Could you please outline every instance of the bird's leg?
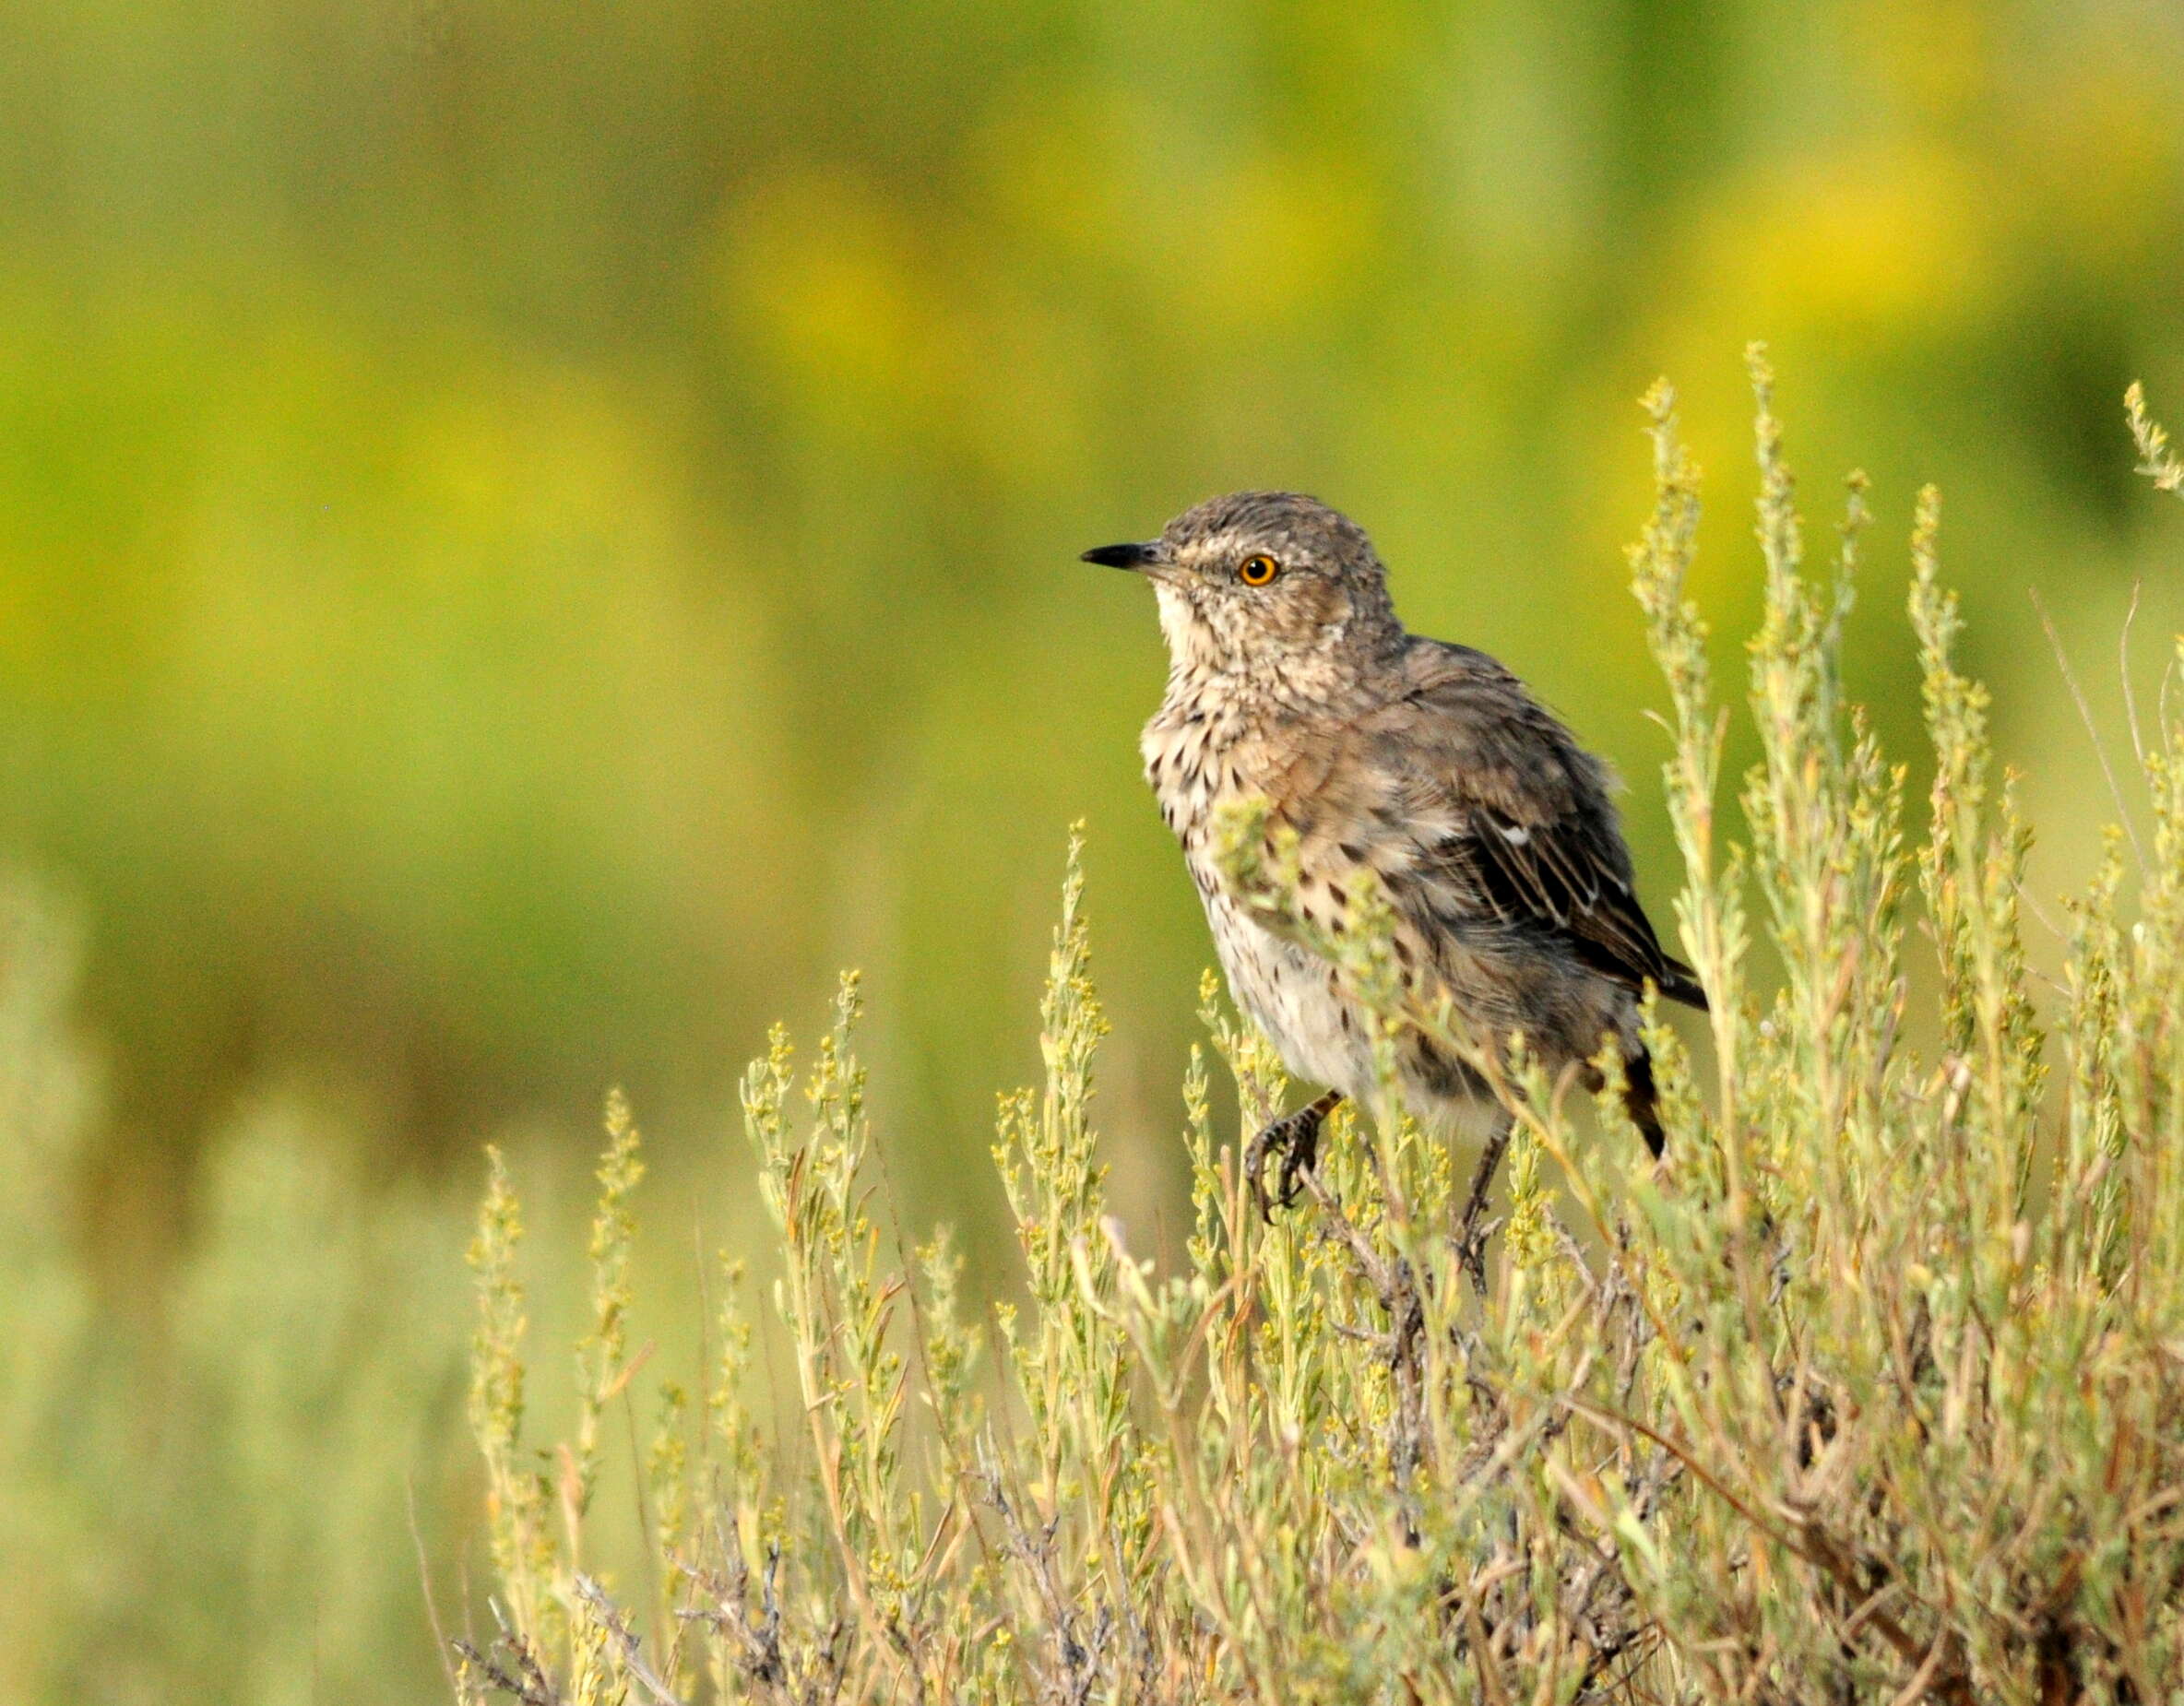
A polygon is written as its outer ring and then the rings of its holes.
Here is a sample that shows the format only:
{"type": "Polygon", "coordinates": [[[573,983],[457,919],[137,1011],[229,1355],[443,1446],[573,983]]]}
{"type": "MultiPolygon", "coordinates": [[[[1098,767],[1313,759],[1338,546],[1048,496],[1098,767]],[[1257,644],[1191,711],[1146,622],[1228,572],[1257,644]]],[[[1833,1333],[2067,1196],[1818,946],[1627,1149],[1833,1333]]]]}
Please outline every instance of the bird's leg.
{"type": "Polygon", "coordinates": [[[1298,1195],[1300,1177],[1315,1163],[1320,1133],[1325,1118],[1344,1099],[1341,1092],[1330,1090],[1301,1108],[1267,1123],[1246,1146],[1243,1163],[1254,1203],[1264,1221],[1271,1218],[1269,1202],[1260,1179],[1269,1153],[1278,1153],[1281,1160],[1276,1200],[1281,1207],[1288,1207],[1298,1195]]]}
{"type": "Polygon", "coordinates": [[[1485,1219],[1492,1181],[1508,1146],[1513,1128],[1513,1116],[1505,1108],[1498,1111],[1476,1166],[1456,1235],[1457,1254],[1481,1297],[1486,1295],[1485,1243],[1492,1228],[1485,1219]]]}

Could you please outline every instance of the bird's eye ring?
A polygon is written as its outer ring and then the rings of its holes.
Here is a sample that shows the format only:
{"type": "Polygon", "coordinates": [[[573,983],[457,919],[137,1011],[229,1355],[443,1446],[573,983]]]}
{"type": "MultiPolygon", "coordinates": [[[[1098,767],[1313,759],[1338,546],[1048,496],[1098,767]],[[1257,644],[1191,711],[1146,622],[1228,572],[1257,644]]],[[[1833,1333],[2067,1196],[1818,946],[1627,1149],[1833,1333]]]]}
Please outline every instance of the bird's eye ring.
{"type": "Polygon", "coordinates": [[[1239,568],[1239,577],[1247,586],[1259,587],[1269,584],[1276,577],[1280,567],[1272,557],[1262,553],[1247,557],[1239,568]]]}

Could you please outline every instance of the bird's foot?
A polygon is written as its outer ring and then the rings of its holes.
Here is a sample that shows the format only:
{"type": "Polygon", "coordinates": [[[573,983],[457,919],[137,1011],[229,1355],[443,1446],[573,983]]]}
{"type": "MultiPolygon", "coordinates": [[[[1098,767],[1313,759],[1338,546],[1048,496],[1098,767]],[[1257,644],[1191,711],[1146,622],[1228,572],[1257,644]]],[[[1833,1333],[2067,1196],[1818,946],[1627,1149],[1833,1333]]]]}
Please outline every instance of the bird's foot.
{"type": "Polygon", "coordinates": [[[1486,1217],[1493,1179],[1508,1146],[1513,1127],[1513,1120],[1506,1112],[1499,1114],[1483,1145],[1470,1184],[1466,1205],[1457,1226],[1455,1244],[1460,1263],[1483,1298],[1488,1289],[1485,1256],[1487,1243],[1501,1223],[1486,1217]]]}
{"type": "Polygon", "coordinates": [[[1271,1205],[1262,1179],[1269,1155],[1279,1155],[1280,1162],[1275,1202],[1285,1209],[1292,1204],[1300,1190],[1302,1176],[1315,1166],[1320,1135],[1325,1118],[1342,1099],[1341,1093],[1330,1091],[1301,1108],[1266,1124],[1246,1147],[1243,1163],[1252,1199],[1263,1221],[1271,1220],[1271,1205]]]}

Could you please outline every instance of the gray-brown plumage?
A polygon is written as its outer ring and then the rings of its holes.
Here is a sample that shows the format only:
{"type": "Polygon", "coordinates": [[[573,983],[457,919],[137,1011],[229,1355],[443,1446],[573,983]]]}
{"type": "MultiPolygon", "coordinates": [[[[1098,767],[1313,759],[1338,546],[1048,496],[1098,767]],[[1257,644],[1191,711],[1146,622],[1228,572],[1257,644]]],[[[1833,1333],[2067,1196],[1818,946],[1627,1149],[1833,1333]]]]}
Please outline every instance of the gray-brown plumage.
{"type": "MultiPolygon", "coordinates": [[[[1637,997],[1649,981],[1668,998],[1703,1007],[1704,996],[1691,970],[1664,951],[1638,902],[1605,770],[1504,667],[1481,652],[1407,634],[1391,606],[1383,565],[1362,529],[1335,510],[1299,493],[1245,492],[1208,501],[1175,518],[1156,540],[1086,551],[1086,561],[1142,572],[1154,584],[1171,662],[1165,698],[1141,740],[1148,776],[1204,900],[1218,955],[1237,1000],[1266,1031],[1293,1073],[1335,1092],[1261,1135],[1291,1150],[1283,1188],[1311,1157],[1320,1119],[1341,1095],[1371,1099],[1376,1086],[1365,1013],[1333,966],[1232,894],[1214,859],[1213,821],[1224,804],[1260,796],[1300,839],[1301,910],[1316,923],[1338,923],[1358,872],[1371,871],[1394,916],[1393,954],[1421,1001],[1447,997],[1456,1016],[1486,1038],[1520,1031],[1550,1069],[1591,1059],[1610,1036],[1624,1048],[1631,1115],[1656,1155],[1662,1144],[1649,1060],[1637,1034],[1637,997]]],[[[1473,1072],[1426,1037],[1408,1030],[1397,1042],[1402,1090],[1414,1113],[1441,1126],[1482,1091],[1473,1072]]]]}

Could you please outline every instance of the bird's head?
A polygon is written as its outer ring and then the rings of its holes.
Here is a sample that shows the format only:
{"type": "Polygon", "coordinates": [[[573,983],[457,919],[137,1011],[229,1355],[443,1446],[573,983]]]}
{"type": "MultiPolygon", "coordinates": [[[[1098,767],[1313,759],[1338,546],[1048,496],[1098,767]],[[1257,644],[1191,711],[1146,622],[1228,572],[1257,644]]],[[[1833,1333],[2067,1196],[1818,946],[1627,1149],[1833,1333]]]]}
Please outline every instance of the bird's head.
{"type": "Polygon", "coordinates": [[[1246,492],[1208,500],[1175,517],[1155,540],[1098,548],[1083,553],[1083,561],[1142,573],[1155,584],[1171,659],[1181,669],[1239,676],[1286,675],[1312,664],[1378,650],[1401,635],[1386,590],[1384,570],[1365,532],[1347,517],[1315,499],[1297,493],[1246,492]]]}

